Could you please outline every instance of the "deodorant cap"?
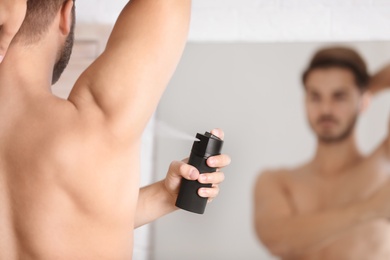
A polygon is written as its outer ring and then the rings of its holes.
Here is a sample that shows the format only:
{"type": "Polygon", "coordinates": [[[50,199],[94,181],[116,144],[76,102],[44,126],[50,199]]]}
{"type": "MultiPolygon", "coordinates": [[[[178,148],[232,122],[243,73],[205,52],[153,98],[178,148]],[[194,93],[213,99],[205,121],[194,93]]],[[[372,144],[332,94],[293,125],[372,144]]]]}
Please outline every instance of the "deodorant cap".
{"type": "Polygon", "coordinates": [[[220,155],[223,144],[223,140],[222,140],[216,136],[208,132],[207,131],[204,135],[197,133],[196,138],[200,140],[193,143],[192,152],[193,153],[201,157],[207,158],[211,156],[218,155],[220,155]]]}

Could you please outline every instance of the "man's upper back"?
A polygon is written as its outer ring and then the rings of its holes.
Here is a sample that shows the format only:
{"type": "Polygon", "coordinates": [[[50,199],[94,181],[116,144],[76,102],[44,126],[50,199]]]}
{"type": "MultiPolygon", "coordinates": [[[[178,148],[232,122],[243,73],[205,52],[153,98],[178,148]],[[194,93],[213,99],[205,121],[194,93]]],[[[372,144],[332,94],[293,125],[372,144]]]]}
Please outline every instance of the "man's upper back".
{"type": "Polygon", "coordinates": [[[121,142],[111,134],[95,114],[84,119],[71,103],[48,95],[33,103],[18,108],[19,112],[5,115],[5,108],[0,105],[0,113],[3,114],[0,130],[0,200],[2,206],[0,228],[2,235],[0,243],[0,259],[13,259],[12,255],[1,255],[18,253],[18,257],[24,258],[55,259],[93,259],[100,255],[103,259],[132,254],[130,250],[133,218],[137,200],[138,184],[138,153],[136,147],[121,142]]]}
{"type": "MultiPolygon", "coordinates": [[[[26,45],[21,44],[11,46],[0,68],[0,170],[0,259],[130,259],[132,254],[132,234],[139,189],[139,145],[142,133],[175,69],[185,45],[188,32],[191,0],[156,1],[152,0],[133,0],[127,4],[118,19],[104,52],[77,80],[67,100],[61,100],[51,95],[48,90],[54,66],[61,51],[61,44],[67,43],[71,32],[71,16],[73,1],[64,1],[52,22],[42,34],[42,40],[38,44],[26,45]],[[35,84],[38,80],[44,84],[35,84]]],[[[42,3],[39,8],[47,8],[42,3]]]]}

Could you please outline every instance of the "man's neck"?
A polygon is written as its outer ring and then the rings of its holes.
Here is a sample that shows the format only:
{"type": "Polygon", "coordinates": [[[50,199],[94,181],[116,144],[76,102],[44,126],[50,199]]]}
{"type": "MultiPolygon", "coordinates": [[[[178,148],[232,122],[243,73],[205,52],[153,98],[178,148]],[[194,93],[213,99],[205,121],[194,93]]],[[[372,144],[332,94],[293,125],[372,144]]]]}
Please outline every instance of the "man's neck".
{"type": "Polygon", "coordinates": [[[5,100],[11,98],[25,97],[27,95],[33,95],[44,92],[50,92],[52,74],[55,58],[50,50],[43,50],[48,47],[41,44],[26,46],[15,45],[10,47],[4,60],[0,65],[0,100],[5,100]]]}
{"type": "Polygon", "coordinates": [[[318,140],[318,145],[316,153],[314,158],[312,164],[318,174],[329,177],[335,177],[339,176],[342,172],[350,167],[360,160],[362,159],[362,155],[358,151],[355,140],[355,136],[356,135],[352,134],[344,140],[338,142],[326,143],[318,140]]]}

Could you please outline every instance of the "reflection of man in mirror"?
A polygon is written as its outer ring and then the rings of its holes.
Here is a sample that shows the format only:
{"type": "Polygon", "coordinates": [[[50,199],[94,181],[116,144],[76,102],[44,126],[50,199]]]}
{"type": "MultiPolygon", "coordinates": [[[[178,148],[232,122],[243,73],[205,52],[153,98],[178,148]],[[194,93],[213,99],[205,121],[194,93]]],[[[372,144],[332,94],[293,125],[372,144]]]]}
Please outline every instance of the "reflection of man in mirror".
{"type": "Polygon", "coordinates": [[[386,67],[371,77],[367,73],[365,62],[354,50],[342,47],[322,49],[316,53],[303,75],[303,82],[305,89],[305,102],[308,120],[318,140],[316,152],[311,161],[294,169],[269,171],[261,174],[258,179],[255,190],[255,221],[256,231],[261,241],[273,254],[285,259],[371,259],[390,259],[390,137],[388,136],[374,152],[365,158],[358,150],[355,139],[355,124],[360,113],[367,107],[368,94],[376,94],[390,85],[390,67],[386,67]]]}

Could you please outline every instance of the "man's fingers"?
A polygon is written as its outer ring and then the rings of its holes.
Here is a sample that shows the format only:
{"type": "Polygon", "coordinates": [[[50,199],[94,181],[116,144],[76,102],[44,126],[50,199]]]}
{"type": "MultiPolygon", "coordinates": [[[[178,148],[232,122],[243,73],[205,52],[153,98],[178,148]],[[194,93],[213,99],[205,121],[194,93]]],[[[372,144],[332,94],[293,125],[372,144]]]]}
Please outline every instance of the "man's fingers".
{"type": "Polygon", "coordinates": [[[208,158],[207,160],[207,164],[209,167],[216,168],[222,168],[227,166],[231,163],[231,159],[228,155],[224,154],[221,154],[223,155],[213,156],[208,158]]]}
{"type": "Polygon", "coordinates": [[[198,179],[199,173],[199,171],[194,167],[188,164],[181,161],[175,161],[171,163],[169,171],[170,173],[190,180],[194,180],[198,179]]]}
{"type": "Polygon", "coordinates": [[[189,158],[186,158],[181,161],[188,164],[189,158]]]}
{"type": "Polygon", "coordinates": [[[223,182],[225,178],[225,176],[223,172],[217,172],[213,173],[206,173],[200,174],[199,178],[198,179],[199,182],[205,184],[218,184],[223,182]]]}
{"type": "Polygon", "coordinates": [[[200,188],[198,191],[198,195],[205,198],[209,198],[209,202],[214,198],[218,196],[219,192],[219,185],[218,187],[217,185],[210,188],[200,188]]]}
{"type": "Polygon", "coordinates": [[[211,135],[212,134],[218,137],[223,140],[224,140],[224,134],[223,130],[222,130],[218,128],[214,129],[211,131],[211,135]]]}

